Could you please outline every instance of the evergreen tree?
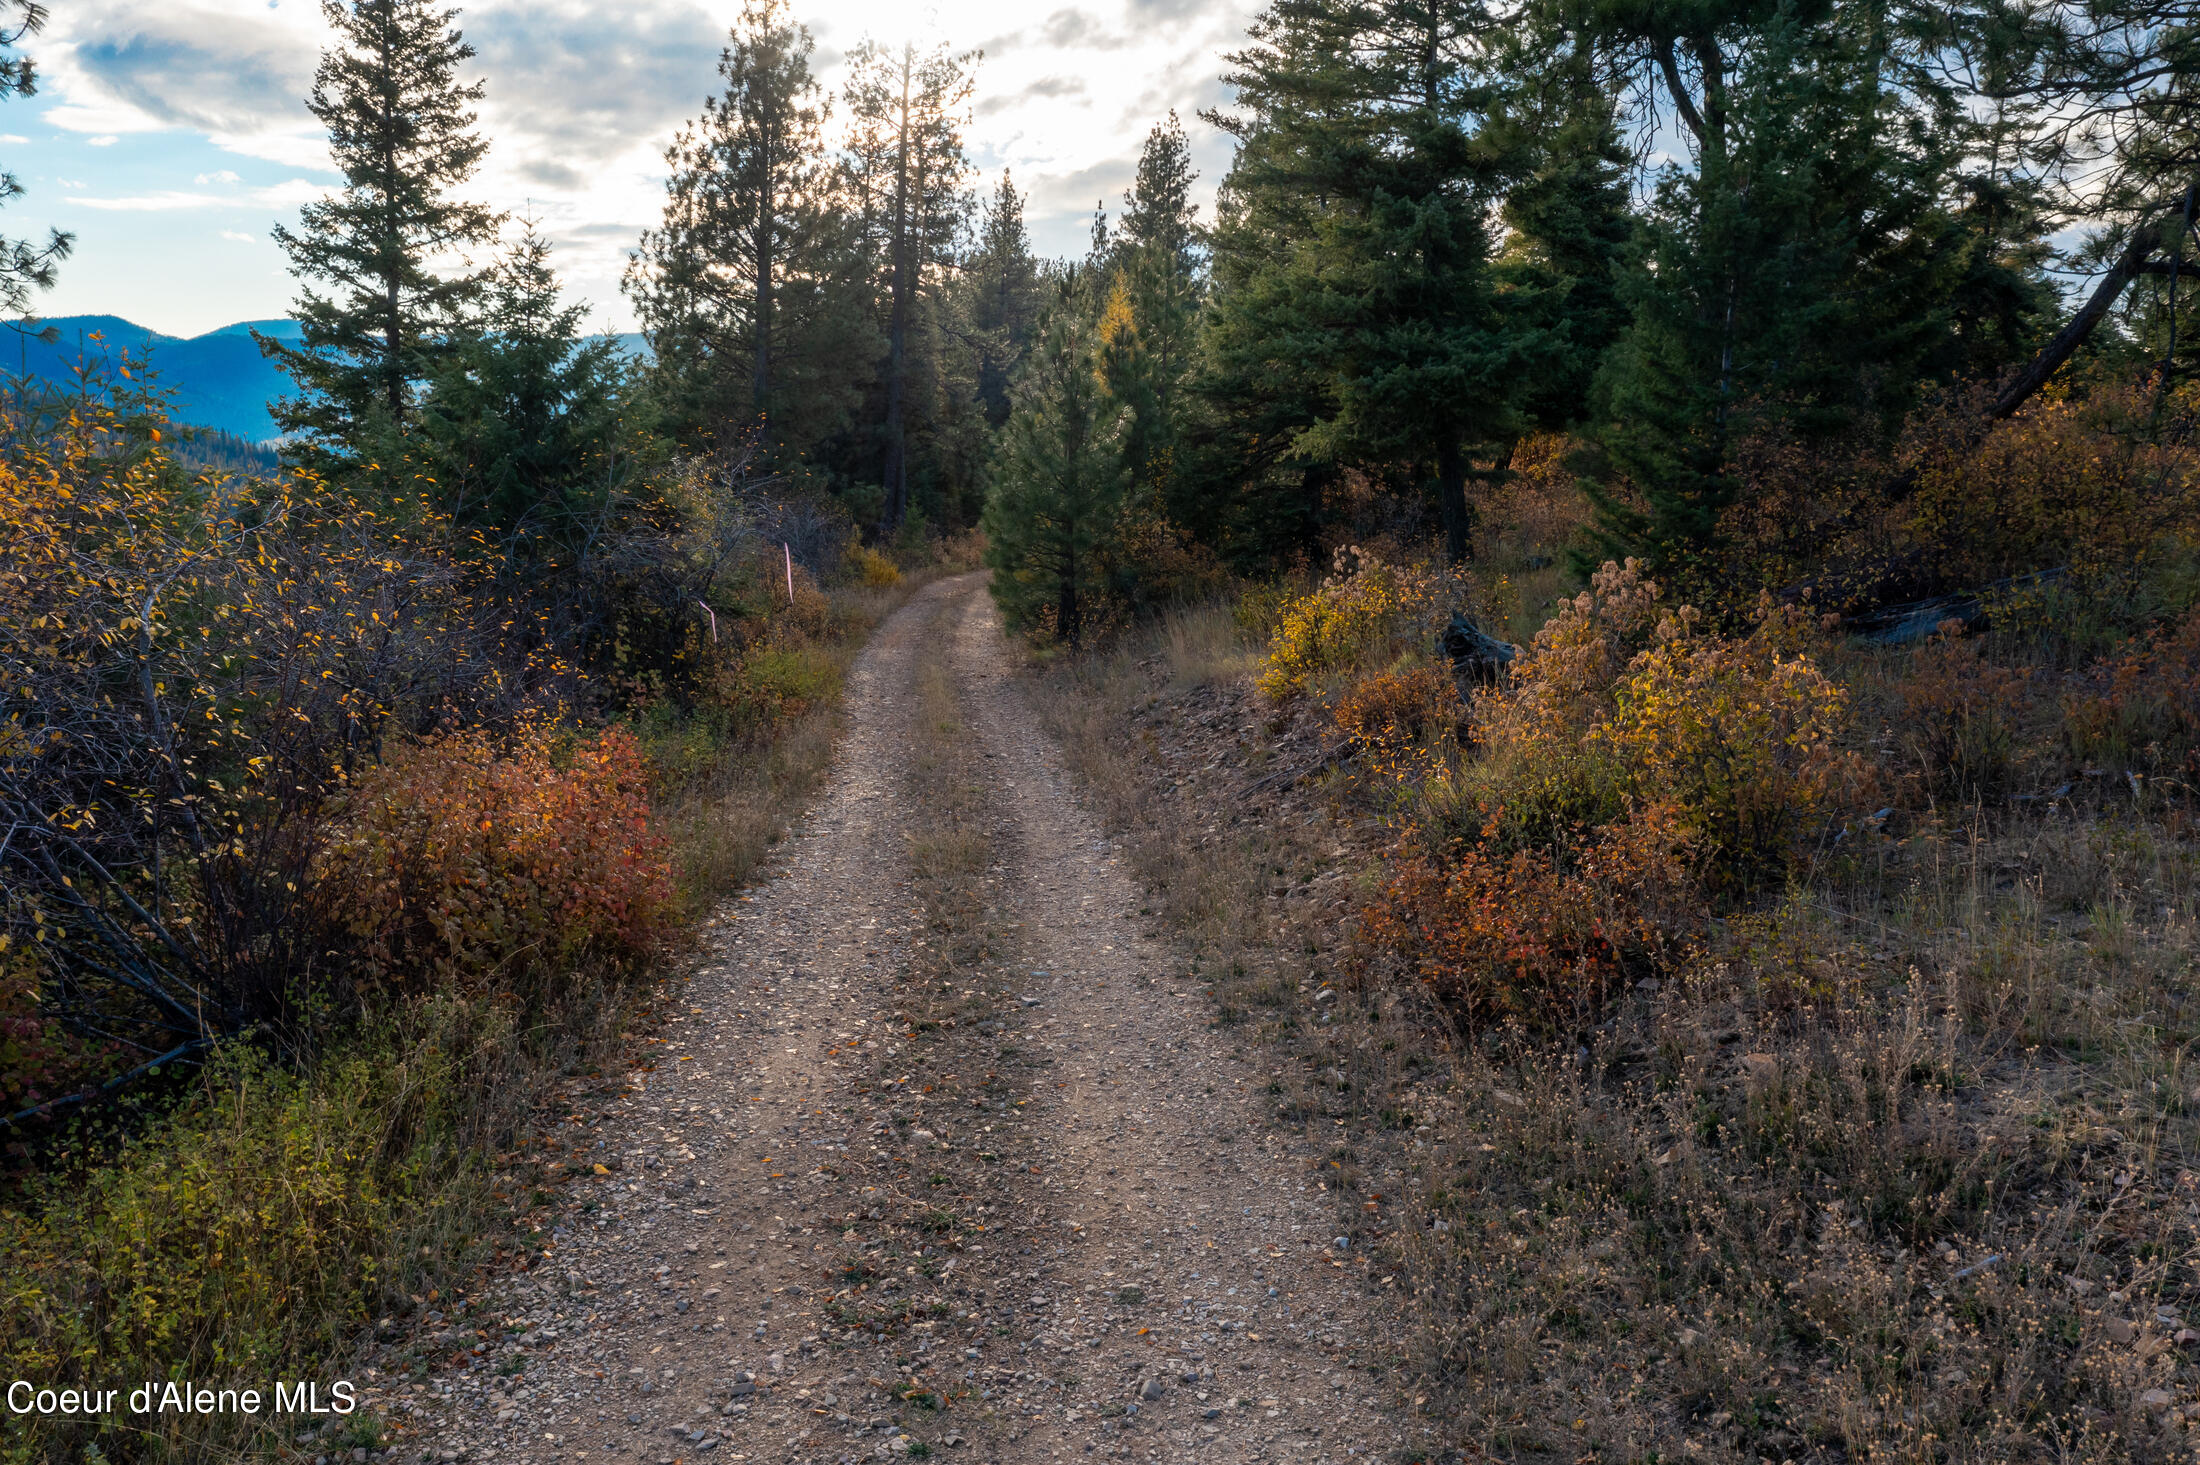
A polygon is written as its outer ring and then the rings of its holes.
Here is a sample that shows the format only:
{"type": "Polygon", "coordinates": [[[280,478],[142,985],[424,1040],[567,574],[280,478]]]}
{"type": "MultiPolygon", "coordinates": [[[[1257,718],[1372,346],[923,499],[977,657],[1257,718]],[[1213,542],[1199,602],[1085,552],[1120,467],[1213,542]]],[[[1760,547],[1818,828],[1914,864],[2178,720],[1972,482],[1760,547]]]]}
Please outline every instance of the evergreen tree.
{"type": "Polygon", "coordinates": [[[1907,85],[1873,5],[1824,13],[1779,8],[1758,18],[1734,65],[1710,38],[1695,42],[1705,99],[1688,112],[1699,155],[1694,170],[1669,168],[1644,219],[1641,265],[1628,279],[1632,323],[1603,375],[1602,482],[1594,494],[1603,539],[1597,554],[1632,552],[1670,569],[1713,546],[1721,516],[1744,487],[1730,468],[1736,444],[1767,429],[1815,443],[1890,433],[1933,367],[1953,356],[1951,300],[1968,252],[1949,200],[1963,133],[1945,98],[1907,85]]]}
{"type": "Polygon", "coordinates": [[[1023,218],[1024,199],[1005,170],[1000,183],[982,207],[975,249],[963,272],[970,337],[977,355],[975,387],[988,427],[996,430],[1007,420],[1011,384],[1033,337],[1040,308],[1039,265],[1032,254],[1023,218]]]}
{"type": "MultiPolygon", "coordinates": [[[[74,235],[51,229],[44,245],[0,237],[0,313],[18,317],[29,314],[34,291],[50,289],[55,281],[57,264],[73,251],[74,235]]],[[[49,12],[36,0],[0,0],[0,99],[36,95],[36,75],[34,62],[18,50],[22,42],[42,28],[49,12]]],[[[24,189],[13,171],[0,171],[0,204],[23,195],[24,189]]]]}
{"type": "Polygon", "coordinates": [[[1099,581],[1102,557],[1119,527],[1127,484],[1122,441],[1124,412],[1106,391],[1076,273],[1058,282],[1054,305],[1016,387],[1012,410],[992,466],[991,485],[983,517],[993,592],[1011,627],[1033,627],[1050,618],[1055,636],[1074,645],[1082,634],[1088,603],[1099,581]]]}
{"type": "Polygon", "coordinates": [[[702,116],[668,149],[668,195],[661,227],[647,232],[627,274],[627,286],[676,402],[673,415],[709,433],[725,422],[755,422],[767,453],[776,442],[802,452],[844,425],[860,401],[873,348],[863,310],[861,253],[827,161],[821,131],[830,111],[810,73],[811,35],[788,17],[786,0],[748,0],[719,59],[725,93],[705,100],[702,116]]]}
{"type": "MultiPolygon", "coordinates": [[[[1505,196],[1501,215],[1507,234],[1497,270],[1510,308],[1508,328],[1522,348],[1520,425],[1548,432],[1573,429],[1589,419],[1592,389],[1603,363],[1629,321],[1620,282],[1636,227],[1629,201],[1628,159],[1614,122],[1611,98],[1584,67],[1566,67],[1545,87],[1523,88],[1497,126],[1516,130],[1511,142],[1521,170],[1505,196]]],[[[1509,462],[1509,449],[1500,453],[1499,470],[1509,462]]],[[[1533,46],[1532,29],[1517,42],[1533,46]]]]}
{"type": "Polygon", "coordinates": [[[332,156],[345,181],[336,196],[304,205],[298,230],[279,225],[273,234],[302,284],[295,312],[302,332],[297,344],[255,337],[301,389],[272,409],[281,429],[301,436],[304,455],[329,469],[355,465],[384,434],[404,435],[412,423],[418,389],[450,352],[483,288],[483,272],[466,265],[450,269],[440,261],[493,241],[501,217],[482,205],[453,199],[450,192],[474,175],[487,145],[472,129],[484,84],[459,82],[457,67],[475,54],[453,24],[456,14],[428,0],[324,0],[324,12],[338,39],[321,59],[307,107],[329,130],[332,156]]]}
{"type": "Polygon", "coordinates": [[[1186,383],[1193,362],[1203,281],[1199,231],[1188,191],[1195,178],[1185,134],[1174,112],[1148,133],[1133,186],[1125,195],[1125,211],[1109,243],[1114,269],[1123,286],[1123,315],[1114,329],[1111,387],[1131,411],[1126,447],[1134,480],[1152,491],[1172,518],[1187,522],[1199,514],[1175,461],[1186,383]]]}
{"type": "Polygon", "coordinates": [[[1512,432],[1512,349],[1500,331],[1491,283],[1488,220],[1499,180],[1468,124],[1488,106],[1479,69],[1484,17],[1470,5],[1450,0],[1279,0],[1255,23],[1253,47],[1232,56],[1240,115],[1213,118],[1242,142],[1228,187],[1240,210],[1217,235],[1217,255],[1243,253],[1215,306],[1219,364],[1233,376],[1268,374],[1314,387],[1284,413],[1305,423],[1291,434],[1291,452],[1409,477],[1432,471],[1450,557],[1468,553],[1473,520],[1465,492],[1469,453],[1512,432]]]}
{"type": "Polygon", "coordinates": [[[913,389],[940,387],[935,318],[929,315],[941,275],[950,266],[969,208],[962,134],[975,56],[939,49],[922,54],[906,43],[897,51],[866,40],[850,55],[851,73],[844,95],[853,120],[847,148],[847,183],[883,277],[881,291],[886,339],[880,479],[883,491],[878,530],[887,537],[899,530],[910,507],[910,414],[913,389]]]}
{"type": "Polygon", "coordinates": [[[579,543],[586,522],[616,478],[620,425],[618,364],[610,341],[583,339],[586,306],[562,304],[546,243],[531,223],[492,273],[481,318],[461,337],[428,386],[408,448],[422,468],[436,506],[458,524],[479,530],[497,544],[506,561],[555,557],[579,543]]]}

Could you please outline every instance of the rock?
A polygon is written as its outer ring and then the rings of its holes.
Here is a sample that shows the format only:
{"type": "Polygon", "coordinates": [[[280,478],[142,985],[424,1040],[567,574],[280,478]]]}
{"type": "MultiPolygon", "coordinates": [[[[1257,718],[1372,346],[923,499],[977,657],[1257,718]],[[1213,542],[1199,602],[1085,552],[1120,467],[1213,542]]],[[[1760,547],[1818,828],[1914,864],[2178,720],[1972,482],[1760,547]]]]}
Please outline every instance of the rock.
{"type": "Polygon", "coordinates": [[[928,1143],[934,1141],[936,1137],[934,1133],[928,1129],[919,1128],[911,1131],[911,1138],[920,1142],[928,1143]]]}
{"type": "Polygon", "coordinates": [[[1496,685],[1523,652],[1517,645],[1500,641],[1484,632],[1463,612],[1455,612],[1439,640],[1439,648],[1450,662],[1455,680],[1464,694],[1473,687],[1496,685]]]}
{"type": "Polygon", "coordinates": [[[2163,1389],[2150,1389],[2139,1396],[2138,1402],[2141,1407],[2151,1411],[2160,1411],[2168,1408],[2175,1402],[2174,1395],[2163,1389]]]}
{"type": "Polygon", "coordinates": [[[2105,1330],[2110,1339],[2119,1344],[2130,1344],[2137,1335],[2137,1330],[2131,1322],[2122,1318],[2110,1318],[2105,1325],[2105,1330]]]}
{"type": "Polygon", "coordinates": [[[774,1352],[767,1357],[767,1368],[774,1374],[783,1373],[785,1369],[785,1361],[782,1353],[774,1352]]]}
{"type": "Polygon", "coordinates": [[[1166,1385],[1159,1377],[1148,1377],[1139,1388],[1139,1397],[1148,1401],[1160,1400],[1166,1392],[1166,1385]]]}

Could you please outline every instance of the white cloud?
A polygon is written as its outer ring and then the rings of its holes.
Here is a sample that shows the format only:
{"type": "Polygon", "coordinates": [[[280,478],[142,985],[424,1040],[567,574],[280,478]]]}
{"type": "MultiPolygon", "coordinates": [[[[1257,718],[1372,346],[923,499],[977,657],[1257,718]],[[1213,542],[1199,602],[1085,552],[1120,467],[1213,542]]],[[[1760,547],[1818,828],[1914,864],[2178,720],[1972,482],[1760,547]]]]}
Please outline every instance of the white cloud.
{"type": "Polygon", "coordinates": [[[224,229],[219,232],[219,237],[230,241],[249,244],[256,244],[262,241],[258,237],[244,232],[224,229]]]}
{"type": "MultiPolygon", "coordinates": [[[[1095,196],[1116,208],[1146,129],[1173,105],[1184,117],[1208,189],[1216,182],[1227,143],[1194,120],[1194,108],[1217,100],[1220,52],[1240,44],[1257,0],[933,0],[793,0],[818,41],[812,63],[829,94],[844,80],[846,51],[863,37],[984,47],[967,146],[988,187],[1006,165],[1030,195],[1034,240],[1043,250],[1080,250],[1095,196]]],[[[479,54],[462,73],[487,79],[480,124],[493,146],[470,194],[516,214],[530,209],[559,246],[559,265],[574,291],[613,317],[625,310],[617,286],[626,252],[662,207],[663,147],[720,84],[714,65],[740,0],[471,0],[458,19],[479,54]]],[[[195,190],[156,194],[94,174],[102,208],[118,213],[250,204],[281,217],[328,191],[326,138],[303,105],[327,31],[318,5],[257,0],[77,0],[56,10],[39,49],[49,125],[106,139],[155,130],[194,134],[232,155],[270,161],[304,176],[253,188],[214,158],[201,161],[195,190]]],[[[276,301],[238,301],[239,315],[268,314],[276,301]]]]}
{"type": "Polygon", "coordinates": [[[227,201],[215,196],[170,190],[149,194],[120,197],[72,197],[68,201],[74,205],[103,211],[133,213],[178,211],[223,205],[227,201]]]}
{"type": "Polygon", "coordinates": [[[0,135],[0,145],[25,145],[30,141],[27,137],[16,134],[9,133],[0,135]]]}
{"type": "Polygon", "coordinates": [[[111,134],[95,136],[86,139],[87,146],[95,147],[107,147],[112,146],[119,141],[118,136],[111,134]]]}
{"type": "Polygon", "coordinates": [[[254,196],[259,202],[282,211],[292,210],[302,204],[327,196],[331,190],[330,186],[301,178],[295,178],[255,190],[254,196]]]}

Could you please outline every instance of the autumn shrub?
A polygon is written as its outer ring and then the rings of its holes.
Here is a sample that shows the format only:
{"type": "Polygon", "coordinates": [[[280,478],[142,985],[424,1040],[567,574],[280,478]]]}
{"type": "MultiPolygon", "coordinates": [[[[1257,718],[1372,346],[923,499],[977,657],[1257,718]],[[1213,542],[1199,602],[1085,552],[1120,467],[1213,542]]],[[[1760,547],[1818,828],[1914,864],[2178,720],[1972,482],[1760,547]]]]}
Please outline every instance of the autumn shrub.
{"type": "Polygon", "coordinates": [[[889,558],[870,547],[851,542],[847,558],[849,570],[858,583],[873,589],[888,588],[898,584],[902,577],[899,567],[889,558]]]}
{"type": "Polygon", "coordinates": [[[1377,778],[1408,779],[1442,764],[1458,746],[1465,710],[1456,685],[1448,672],[1426,662],[1414,662],[1401,668],[1378,671],[1347,686],[1331,711],[1335,725],[1361,754],[1363,765],[1377,778]]]}
{"type": "Polygon", "coordinates": [[[1671,805],[1651,804],[1616,822],[1539,848],[1507,847],[1493,818],[1476,839],[1460,841],[1448,851],[1410,851],[1363,917],[1362,934],[1471,1024],[1511,1019],[1537,1028],[1595,1013],[1629,970],[1654,970],[1682,938],[1692,908],[1685,823],[1671,805]]]}
{"type": "Polygon", "coordinates": [[[1277,612],[1265,669],[1258,681],[1259,690],[1276,701],[1307,691],[1310,681],[1328,673],[1348,668],[1373,653],[1387,653],[1416,636],[1440,594],[1441,577],[1427,566],[1397,566],[1351,547],[1338,551],[1333,574],[1309,592],[1288,599],[1277,612]]]}
{"type": "Polygon", "coordinates": [[[1917,653],[1897,692],[1903,714],[1903,739],[1928,789],[1962,799],[1998,797],[2013,784],[2022,754],[2022,722],[2030,690],[2030,669],[2005,665],[1991,658],[1982,639],[1964,636],[1961,622],[1949,622],[1917,653]]]}
{"type": "Polygon", "coordinates": [[[567,741],[551,724],[531,724],[507,740],[477,728],[458,731],[408,747],[358,776],[333,810],[331,835],[316,872],[367,982],[392,989],[498,991],[587,957],[629,962],[649,954],[661,937],[673,903],[665,842],[650,824],[645,761],[633,734],[616,727],[588,739],[567,741]]]}
{"type": "Polygon", "coordinates": [[[1616,685],[1614,714],[1596,733],[1627,771],[1634,797],[1667,799],[1690,834],[1696,865],[1715,886],[1751,886],[1784,873],[1791,855],[1860,778],[1861,768],[1833,741],[1846,716],[1847,694],[1802,653],[1783,649],[1790,628],[1785,617],[1770,617],[1750,636],[1734,639],[1690,633],[1690,617],[1678,615],[1660,623],[1658,643],[1636,655],[1616,685]]]}
{"type": "MultiPolygon", "coordinates": [[[[1915,482],[1894,509],[1899,534],[1946,582],[1978,587],[2001,577],[2057,566],[2091,579],[2115,579],[2146,565],[2200,548],[2200,460],[2186,434],[2156,434],[2150,427],[2159,417],[2151,373],[2121,387],[2043,397],[1978,437],[1974,403],[1958,401],[1915,415],[1902,450],[1915,482]]],[[[2172,413],[2191,412],[2196,388],[2188,382],[2160,406],[2172,413]]]]}
{"type": "Polygon", "coordinates": [[[2200,609],[2193,610],[2172,626],[2155,628],[2090,668],[2062,697],[2062,737],[2069,758],[2080,767],[2129,770],[2200,780],[2200,609]]]}
{"type": "Polygon", "coordinates": [[[1399,838],[1399,865],[1367,923],[1369,937],[1475,1018],[1550,1016],[1591,1005],[1621,970],[1658,961],[1701,924],[1710,899],[1732,899],[1785,877],[1866,781],[1862,763],[1839,745],[1849,700],[1810,654],[1816,628],[1798,614],[1765,606],[1749,635],[1715,635],[1690,607],[1665,608],[1660,587],[1634,563],[1603,566],[1587,591],[1562,604],[1508,681],[1477,696],[1471,755],[1426,780],[1415,820],[1399,838]]]}

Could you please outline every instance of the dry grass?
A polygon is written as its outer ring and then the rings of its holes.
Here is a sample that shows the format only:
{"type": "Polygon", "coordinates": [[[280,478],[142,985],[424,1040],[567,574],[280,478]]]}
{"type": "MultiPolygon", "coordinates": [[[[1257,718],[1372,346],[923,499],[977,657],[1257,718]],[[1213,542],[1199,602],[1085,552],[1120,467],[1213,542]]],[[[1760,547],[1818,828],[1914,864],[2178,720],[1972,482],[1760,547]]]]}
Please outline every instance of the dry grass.
{"type": "MultiPolygon", "coordinates": [[[[1990,807],[1934,796],[1786,890],[1707,924],[1693,952],[1572,1032],[1460,1031],[1417,991],[1381,981],[1324,998],[1354,963],[1354,914],[1380,877],[1383,813],[1348,771],[1269,803],[1250,792],[1316,714],[1269,711],[1242,689],[1252,637],[1230,646],[1223,611],[1172,620],[1139,645],[1054,671],[1044,705],[1075,766],[1138,860],[1159,907],[1198,951],[1224,1015],[1273,1040],[1279,1111],[1334,1138],[1324,1181],[1340,1196],[1339,1224],[1380,1246],[1422,1341],[1408,1360],[1433,1438],[1473,1457],[1598,1460],[2086,1460],[2191,1458],[2200,1378],[2179,1338],[2200,1297],[2194,1264],[2200,1183],[2190,975],[2200,954],[2200,871],[2189,808],[2108,795],[1990,807]]],[[[1897,669],[1846,666],[1868,711],[1897,669]]]]}

